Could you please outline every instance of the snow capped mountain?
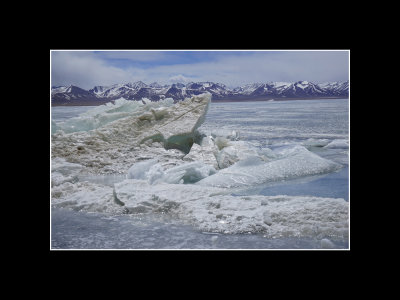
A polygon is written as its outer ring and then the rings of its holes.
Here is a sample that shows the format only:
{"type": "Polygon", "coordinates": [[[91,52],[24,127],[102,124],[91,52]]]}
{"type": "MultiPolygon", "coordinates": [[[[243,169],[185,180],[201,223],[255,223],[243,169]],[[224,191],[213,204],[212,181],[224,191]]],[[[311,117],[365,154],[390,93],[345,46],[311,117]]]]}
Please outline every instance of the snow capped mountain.
{"type": "Polygon", "coordinates": [[[347,95],[348,97],[349,91],[349,81],[344,81],[346,82],[330,82],[324,83],[319,85],[320,88],[328,94],[333,95],[347,95]]]}
{"type": "Polygon", "coordinates": [[[132,90],[134,90],[135,89],[130,86],[130,84],[114,84],[116,85],[106,86],[96,86],[92,89],[89,90],[89,92],[94,93],[97,97],[102,98],[112,98],[127,94],[132,90]]]}
{"type": "Polygon", "coordinates": [[[96,86],[92,89],[88,91],[90,91],[97,95],[99,95],[104,92],[105,92],[106,88],[107,87],[101,86],[96,86]]]}
{"type": "Polygon", "coordinates": [[[162,88],[162,87],[158,82],[154,82],[149,85],[149,86],[153,88],[162,88]]]}
{"type": "Polygon", "coordinates": [[[251,84],[247,84],[243,86],[239,87],[233,89],[233,92],[238,94],[249,95],[253,92],[258,88],[262,86],[264,84],[262,83],[253,83],[251,84]]]}
{"type": "Polygon", "coordinates": [[[116,84],[109,86],[96,86],[88,91],[72,85],[68,86],[61,86],[53,87],[51,91],[52,101],[56,103],[67,103],[73,101],[83,100],[88,101],[109,101],[123,97],[129,100],[139,100],[143,98],[147,98],[153,101],[157,101],[164,98],[172,98],[176,101],[206,92],[212,93],[212,100],[222,100],[226,99],[231,100],[239,99],[248,100],[260,98],[301,98],[324,97],[348,97],[349,93],[349,81],[341,82],[329,82],[321,84],[317,84],[307,81],[298,81],[293,83],[281,82],[253,83],[231,89],[227,88],[225,84],[210,82],[191,82],[186,85],[182,83],[175,83],[171,85],[164,85],[154,82],[148,85],[141,81],[123,84],[116,84]]]}
{"type": "Polygon", "coordinates": [[[280,95],[287,97],[297,97],[318,96],[322,96],[325,94],[324,93],[319,86],[310,82],[306,81],[298,81],[288,86],[280,91],[280,95]]]}
{"type": "Polygon", "coordinates": [[[69,87],[63,86],[54,88],[51,93],[52,101],[57,103],[57,102],[61,103],[62,102],[69,102],[75,100],[86,100],[90,99],[91,100],[97,97],[91,92],[78,87],[73,85],[67,86],[69,87]]]}
{"type": "Polygon", "coordinates": [[[147,84],[146,84],[141,81],[137,81],[139,82],[127,83],[126,86],[133,89],[138,89],[146,87],[148,87],[147,84]]]}
{"type": "Polygon", "coordinates": [[[53,95],[58,93],[62,93],[67,92],[65,91],[69,88],[65,86],[54,86],[53,88],[52,86],[51,94],[53,95]]]}
{"type": "Polygon", "coordinates": [[[185,95],[190,96],[197,95],[202,93],[209,92],[212,94],[214,100],[224,98],[232,94],[232,91],[228,89],[227,88],[224,84],[211,82],[198,82],[196,83],[192,82],[188,84],[187,83],[185,91],[185,95]]]}
{"type": "Polygon", "coordinates": [[[282,82],[254,83],[233,89],[233,92],[238,95],[247,95],[253,97],[269,96],[279,98],[317,97],[330,97],[334,96],[343,97],[348,97],[348,81],[341,83],[328,83],[321,85],[306,81],[298,81],[294,83],[282,82]]]}

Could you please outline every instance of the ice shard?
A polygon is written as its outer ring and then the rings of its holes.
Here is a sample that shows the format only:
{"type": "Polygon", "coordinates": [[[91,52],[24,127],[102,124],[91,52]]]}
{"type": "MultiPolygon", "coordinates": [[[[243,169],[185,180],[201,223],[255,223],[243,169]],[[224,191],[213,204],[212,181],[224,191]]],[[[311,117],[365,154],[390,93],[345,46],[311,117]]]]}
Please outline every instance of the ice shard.
{"type": "MultiPolygon", "coordinates": [[[[206,93],[184,100],[173,105],[153,107],[150,102],[136,107],[134,112],[116,120],[109,122],[102,126],[91,130],[67,133],[61,130],[52,135],[52,158],[61,157],[72,163],[78,163],[84,166],[87,173],[123,173],[135,162],[161,156],[160,163],[165,158],[170,162],[174,160],[181,160],[184,155],[189,152],[196,136],[196,130],[204,121],[211,98],[211,93],[206,93]]],[[[102,114],[107,115],[108,111],[102,114]]]]}

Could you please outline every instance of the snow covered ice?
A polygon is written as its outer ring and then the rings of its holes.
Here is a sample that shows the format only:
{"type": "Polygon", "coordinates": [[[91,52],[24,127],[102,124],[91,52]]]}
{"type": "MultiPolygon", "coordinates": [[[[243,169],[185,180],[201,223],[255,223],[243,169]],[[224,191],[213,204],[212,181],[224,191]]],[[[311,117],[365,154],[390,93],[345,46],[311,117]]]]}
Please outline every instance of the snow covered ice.
{"type": "MultiPolygon", "coordinates": [[[[139,101],[117,100],[113,103],[92,108],[77,116],[60,121],[52,120],[51,203],[53,208],[113,215],[167,215],[202,232],[225,234],[262,234],[267,238],[306,238],[318,239],[320,248],[333,248],[339,243],[330,240],[346,241],[349,235],[349,204],[345,199],[310,195],[274,195],[246,194],[246,190],[259,186],[291,181],[336,172],[346,166],[346,158],[349,147],[347,135],[340,133],[309,133],[305,127],[293,139],[282,126],[276,128],[277,138],[267,139],[271,132],[266,125],[264,131],[266,138],[262,138],[245,127],[234,128],[228,122],[223,126],[210,127],[206,120],[211,100],[211,94],[202,94],[174,104],[172,98],[153,103],[146,99],[139,101]],[[99,179],[102,175],[109,179],[106,184],[99,179]]],[[[267,103],[272,110],[277,109],[276,101],[267,103]]],[[[238,115],[242,122],[248,122],[246,116],[238,115]]],[[[225,106],[220,110],[224,115],[225,106]]],[[[217,239],[213,239],[213,246],[217,239]]]]}

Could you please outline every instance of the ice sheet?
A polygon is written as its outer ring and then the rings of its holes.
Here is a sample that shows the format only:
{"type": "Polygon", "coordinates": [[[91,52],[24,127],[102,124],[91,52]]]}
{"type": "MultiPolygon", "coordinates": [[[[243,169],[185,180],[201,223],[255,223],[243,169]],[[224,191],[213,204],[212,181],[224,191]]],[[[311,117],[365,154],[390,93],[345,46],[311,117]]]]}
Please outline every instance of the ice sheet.
{"type": "Polygon", "coordinates": [[[309,151],[304,147],[297,145],[297,146],[279,150],[274,153],[279,158],[266,162],[259,156],[249,156],[243,159],[229,167],[221,170],[216,174],[203,179],[195,184],[205,186],[210,186],[230,188],[235,187],[249,186],[274,181],[293,179],[299,177],[325,173],[334,171],[339,169],[343,166],[323,158],[309,151]]]}
{"type": "MultiPolygon", "coordinates": [[[[117,105],[89,110],[85,116],[69,122],[53,124],[56,129],[74,123],[74,132],[66,133],[68,126],[52,135],[52,206],[60,208],[68,208],[78,211],[97,212],[111,214],[166,214],[206,232],[229,233],[251,233],[260,232],[269,237],[302,237],[323,239],[321,247],[330,248],[329,238],[344,239],[348,237],[348,202],[340,198],[334,198],[292,195],[236,195],[234,188],[247,188],[271,182],[282,182],[314,175],[328,173],[339,169],[343,166],[326,158],[348,153],[348,140],[340,138],[342,134],[313,132],[306,126],[293,130],[297,140],[291,139],[291,128],[284,127],[276,117],[273,126],[258,124],[248,117],[242,117],[243,124],[249,124],[252,129],[260,127],[260,136],[274,137],[272,133],[277,133],[279,140],[239,140],[248,137],[224,124],[210,131],[200,128],[200,135],[197,130],[203,121],[209,105],[209,98],[201,96],[176,105],[144,103],[125,103],[117,100],[117,105]],[[112,174],[121,173],[113,180],[96,180],[95,174],[112,174]],[[316,153],[324,154],[324,158],[316,153]]],[[[297,118],[300,110],[286,113],[285,118],[297,118]]],[[[239,130],[246,133],[247,127],[243,127],[239,130]]]]}

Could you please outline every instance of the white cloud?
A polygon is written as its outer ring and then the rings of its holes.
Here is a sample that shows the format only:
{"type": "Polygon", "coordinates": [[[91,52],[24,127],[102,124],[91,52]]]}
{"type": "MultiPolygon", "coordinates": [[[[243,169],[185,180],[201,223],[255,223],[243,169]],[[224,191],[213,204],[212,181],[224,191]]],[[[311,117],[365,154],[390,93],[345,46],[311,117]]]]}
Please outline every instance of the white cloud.
{"type": "Polygon", "coordinates": [[[72,84],[86,89],[90,89],[96,85],[109,85],[129,81],[133,78],[132,74],[122,69],[106,65],[102,60],[95,57],[88,52],[74,51],[53,51],[51,57],[51,82],[52,86],[57,85],[67,85],[72,84]]]}
{"type": "MultiPolygon", "coordinates": [[[[217,56],[209,55],[213,60],[189,63],[187,58],[185,63],[179,63],[171,64],[172,61],[168,61],[168,53],[150,51],[130,52],[105,52],[100,55],[89,52],[74,51],[68,52],[57,51],[52,53],[52,85],[73,84],[88,89],[96,85],[107,85],[141,80],[147,83],[156,81],[162,84],[177,82],[202,81],[211,81],[223,83],[230,87],[256,82],[281,81],[291,82],[303,80],[319,83],[330,81],[342,81],[348,79],[349,63],[349,51],[273,51],[219,52],[217,56]],[[139,66],[122,68],[108,65],[106,55],[110,58],[122,58],[131,60],[152,61],[153,63],[144,67],[139,66]],[[157,64],[158,60],[163,64],[157,64]]],[[[174,53],[174,61],[178,61],[176,58],[179,53],[174,53]]]]}
{"type": "Polygon", "coordinates": [[[216,61],[187,65],[183,65],[169,66],[169,69],[178,73],[183,72],[188,75],[195,74],[203,80],[207,80],[221,82],[230,85],[240,85],[244,83],[275,81],[287,81],[291,82],[301,80],[306,80],[318,83],[328,81],[338,81],[348,79],[348,63],[347,52],[283,52],[277,53],[257,52],[247,55],[228,55],[221,57],[216,61]]]}
{"type": "Polygon", "coordinates": [[[241,85],[246,83],[276,81],[283,81],[292,82],[302,80],[307,80],[316,83],[320,83],[328,81],[340,81],[348,79],[348,52],[296,52],[289,51],[273,53],[261,52],[255,52],[251,54],[241,55],[234,54],[220,55],[217,60],[210,62],[203,62],[187,64],[164,65],[158,66],[143,70],[143,78],[151,78],[150,81],[165,81],[169,78],[178,79],[177,74],[185,74],[183,79],[188,78],[193,81],[213,81],[223,83],[231,87],[241,85]]]}
{"type": "Polygon", "coordinates": [[[168,81],[172,83],[187,83],[193,81],[194,81],[194,80],[184,76],[185,75],[180,74],[178,75],[172,76],[168,78],[168,81]]]}
{"type": "Polygon", "coordinates": [[[140,62],[159,61],[167,58],[167,54],[166,52],[156,51],[98,51],[100,52],[96,52],[96,56],[101,57],[99,58],[120,59],[125,59],[136,62],[140,62]]]}

